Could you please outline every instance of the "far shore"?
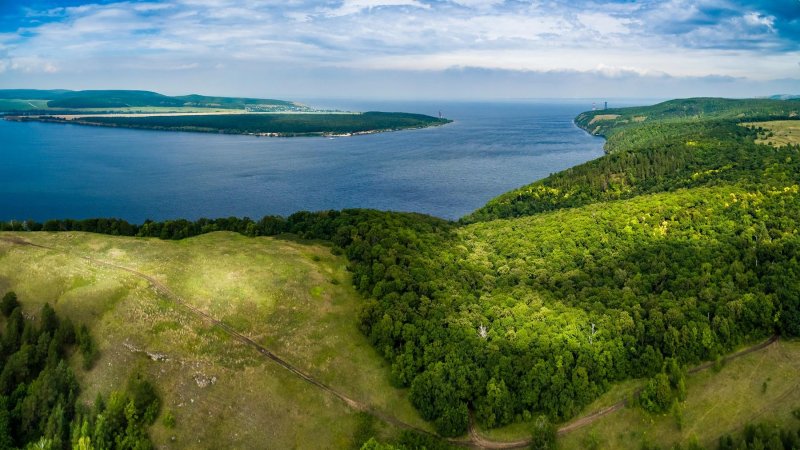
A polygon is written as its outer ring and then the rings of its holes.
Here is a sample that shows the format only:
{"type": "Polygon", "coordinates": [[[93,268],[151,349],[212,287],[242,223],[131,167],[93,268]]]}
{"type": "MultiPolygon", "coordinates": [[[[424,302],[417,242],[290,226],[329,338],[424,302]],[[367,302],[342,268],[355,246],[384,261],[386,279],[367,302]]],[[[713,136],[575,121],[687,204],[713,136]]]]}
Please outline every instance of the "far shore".
{"type": "Polygon", "coordinates": [[[243,112],[237,110],[233,112],[183,113],[149,113],[137,114],[133,113],[115,114],[83,114],[39,115],[7,115],[3,119],[14,122],[37,122],[57,124],[70,124],[101,127],[174,132],[191,132],[285,138],[296,137],[323,137],[327,138],[346,137],[419,129],[441,126],[453,122],[449,120],[419,125],[388,127],[351,131],[271,131],[239,131],[228,128],[204,127],[187,125],[181,126],[142,125],[122,124],[92,121],[93,118],[125,118],[170,117],[216,116],[235,115],[303,115],[307,116],[320,115],[343,115],[362,116],[362,112],[327,112],[323,111],[305,112],[243,112]]]}
{"type": "Polygon", "coordinates": [[[251,114],[256,115],[279,114],[307,115],[324,114],[358,115],[363,113],[358,112],[338,111],[273,111],[269,112],[255,111],[230,110],[226,111],[202,112],[175,112],[153,113],[103,113],[93,114],[89,113],[85,114],[51,114],[28,115],[6,115],[7,120],[26,119],[43,119],[52,118],[66,120],[71,120],[89,118],[130,117],[161,117],[184,116],[203,116],[226,115],[236,115],[251,114]]]}

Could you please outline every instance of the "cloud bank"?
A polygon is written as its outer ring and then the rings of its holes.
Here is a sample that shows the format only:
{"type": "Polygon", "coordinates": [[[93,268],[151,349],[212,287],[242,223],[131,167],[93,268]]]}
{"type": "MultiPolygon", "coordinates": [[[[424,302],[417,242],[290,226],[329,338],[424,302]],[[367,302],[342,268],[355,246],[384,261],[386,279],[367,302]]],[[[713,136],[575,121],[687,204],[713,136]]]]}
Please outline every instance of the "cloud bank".
{"type": "Polygon", "coordinates": [[[434,94],[463,98],[482,92],[498,96],[589,96],[593,93],[634,96],[644,89],[662,89],[663,96],[686,95],[702,89],[721,95],[743,96],[800,90],[800,0],[644,0],[640,1],[362,0],[315,1],[305,0],[256,0],[68,1],[36,0],[20,5],[0,6],[0,85],[39,87],[124,87],[255,95],[344,96],[358,94],[391,98],[425,94],[424,83],[443,84],[434,94]]]}

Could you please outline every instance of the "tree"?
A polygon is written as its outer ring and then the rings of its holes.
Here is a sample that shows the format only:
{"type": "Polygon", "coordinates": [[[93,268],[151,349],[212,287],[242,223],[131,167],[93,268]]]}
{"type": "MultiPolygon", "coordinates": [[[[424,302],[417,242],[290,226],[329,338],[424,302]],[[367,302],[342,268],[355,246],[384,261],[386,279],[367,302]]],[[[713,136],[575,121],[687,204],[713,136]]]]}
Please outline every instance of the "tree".
{"type": "Polygon", "coordinates": [[[12,291],[10,291],[5,294],[0,302],[0,310],[5,317],[9,317],[15,308],[20,306],[16,293],[12,291]]]}
{"type": "Polygon", "coordinates": [[[97,349],[85,324],[82,324],[79,328],[76,334],[76,339],[79,350],[83,358],[83,366],[85,370],[90,370],[98,355],[97,349]]]}
{"type": "Polygon", "coordinates": [[[550,421],[548,417],[544,415],[540,415],[535,421],[533,426],[530,447],[531,450],[551,450],[556,448],[557,429],[550,421]]]}
{"type": "Polygon", "coordinates": [[[50,333],[51,336],[57,331],[59,324],[59,320],[54,309],[48,304],[50,303],[45,303],[42,307],[40,313],[40,332],[45,333],[50,333]]]}
{"type": "Polygon", "coordinates": [[[371,438],[360,447],[360,450],[401,450],[397,447],[393,446],[389,444],[381,444],[374,438],[375,437],[371,438]]]}
{"type": "Polygon", "coordinates": [[[135,409],[136,416],[140,417],[145,424],[152,424],[159,413],[161,403],[154,385],[140,373],[135,373],[129,378],[127,390],[135,409]]]}
{"type": "Polygon", "coordinates": [[[486,385],[487,393],[483,400],[479,405],[477,409],[478,418],[488,427],[492,427],[506,424],[510,422],[512,418],[512,403],[510,394],[503,379],[498,381],[493,377],[486,385]]]}
{"type": "Polygon", "coordinates": [[[6,396],[0,395],[0,449],[10,449],[14,447],[13,443],[11,417],[8,410],[8,399],[6,396]]]}
{"type": "Polygon", "coordinates": [[[672,403],[673,396],[668,376],[662,372],[650,379],[645,387],[642,391],[639,398],[639,402],[643,409],[655,413],[660,413],[666,411],[672,403]]]}

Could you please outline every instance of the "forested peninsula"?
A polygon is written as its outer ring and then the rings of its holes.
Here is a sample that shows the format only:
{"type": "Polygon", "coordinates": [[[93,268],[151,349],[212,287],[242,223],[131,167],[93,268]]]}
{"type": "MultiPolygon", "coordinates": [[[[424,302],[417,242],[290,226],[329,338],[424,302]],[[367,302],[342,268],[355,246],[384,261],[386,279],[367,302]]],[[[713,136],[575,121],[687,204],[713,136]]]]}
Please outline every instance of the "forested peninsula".
{"type": "Polygon", "coordinates": [[[564,423],[617,383],[644,376],[648,381],[631,402],[654,414],[663,413],[686,398],[685,369],[707,361],[719,361],[727,354],[777,335],[788,340],[800,334],[800,139],[771,140],[781,123],[798,120],[799,100],[737,100],[697,98],[671,101],[652,106],[584,112],[574,120],[583,130],[607,137],[605,156],[502,195],[456,223],[420,214],[359,210],[300,212],[284,217],[178,220],[133,224],[117,219],[22,221],[0,223],[4,231],[75,231],[179,240],[224,229],[248,236],[291,235],[329,242],[334,253],[346,256],[353,284],[364,300],[357,320],[361,331],[391,367],[391,383],[407,388],[411,402],[441,437],[457,437],[469,431],[471,416],[484,429],[520,422],[547,424],[564,423]]]}
{"type": "Polygon", "coordinates": [[[168,131],[182,131],[281,137],[308,136],[343,136],[422,128],[447,124],[452,120],[427,115],[396,112],[355,112],[317,109],[295,102],[281,100],[193,95],[171,97],[148,91],[132,91],[0,90],[0,114],[13,121],[32,121],[168,131]]]}

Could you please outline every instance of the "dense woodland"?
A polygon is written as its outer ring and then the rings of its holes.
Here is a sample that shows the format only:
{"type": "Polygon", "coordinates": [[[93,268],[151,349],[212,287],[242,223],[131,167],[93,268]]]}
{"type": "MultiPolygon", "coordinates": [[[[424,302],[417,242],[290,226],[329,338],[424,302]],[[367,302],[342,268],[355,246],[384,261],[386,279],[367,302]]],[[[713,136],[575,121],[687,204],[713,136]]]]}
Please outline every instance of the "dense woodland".
{"type": "Polygon", "coordinates": [[[186,131],[243,134],[260,134],[267,133],[285,136],[327,134],[341,134],[428,127],[429,126],[445,124],[451,121],[420,114],[376,112],[366,112],[361,114],[341,113],[284,114],[252,114],[192,115],[128,117],[119,116],[91,117],[69,120],[53,118],[42,118],[36,119],[53,122],[78,123],[82,124],[173,131],[186,131]]]}
{"type": "Polygon", "coordinates": [[[355,286],[366,299],[359,320],[363,331],[390,364],[393,383],[410,388],[410,398],[425,419],[432,421],[441,435],[454,436],[466,432],[470,414],[489,428],[544,415],[554,422],[570,419],[614,382],[634,377],[652,377],[639,401],[649,411],[662,411],[685,394],[681,373],[686,367],[776,334],[800,336],[800,154],[797,147],[775,148],[754,143],[756,132],[738,124],[744,119],[792,118],[800,103],[793,101],[731,101],[704,99],[667,103],[648,108],[586,112],[576,120],[585,128],[603,122],[600,132],[609,137],[606,156],[499,197],[458,224],[422,215],[359,210],[300,212],[285,218],[148,221],[139,226],[113,219],[7,222],[0,229],[10,230],[83,231],[177,239],[224,229],[252,236],[294,233],[303,238],[331,241],[334,251],[347,255],[355,286]],[[616,118],[595,121],[600,114],[616,118]]]}
{"type": "Polygon", "coordinates": [[[690,99],[669,101],[655,106],[606,110],[583,113],[576,118],[576,123],[589,132],[607,137],[606,156],[561,172],[493,199],[482,208],[461,220],[466,223],[523,216],[551,210],[581,206],[596,202],[631,198],[637,195],[701,186],[740,183],[756,186],[763,184],[765,172],[778,165],[790,164],[796,168],[797,158],[786,160],[797,152],[797,147],[785,148],[781,153],[768,146],[755,144],[757,131],[741,126],[741,123],[765,120],[797,118],[800,113],[800,100],[755,100],[690,99]]]}

